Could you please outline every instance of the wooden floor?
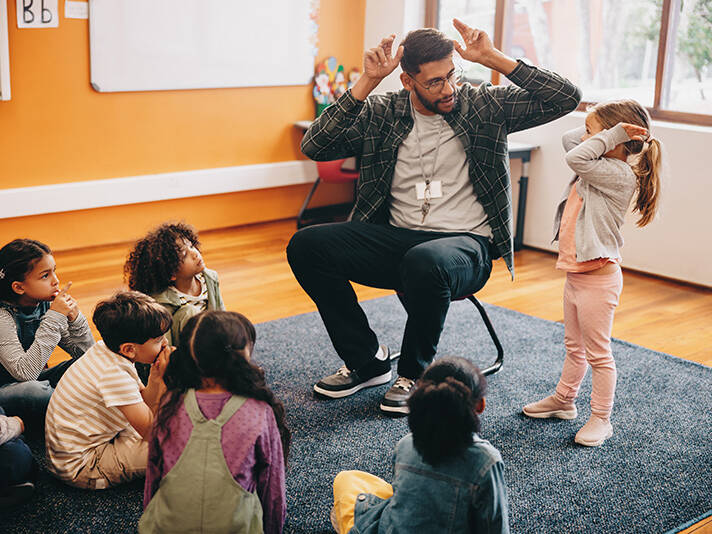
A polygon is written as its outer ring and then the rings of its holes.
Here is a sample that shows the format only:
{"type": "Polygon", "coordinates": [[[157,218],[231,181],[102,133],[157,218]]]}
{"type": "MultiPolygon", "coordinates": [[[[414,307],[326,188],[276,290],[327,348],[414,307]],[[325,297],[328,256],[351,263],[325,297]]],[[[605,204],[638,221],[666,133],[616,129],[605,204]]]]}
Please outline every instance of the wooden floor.
{"type": "MultiPolygon", "coordinates": [[[[206,264],[220,274],[221,289],[227,308],[244,314],[256,323],[312,311],[316,308],[296,282],[286,261],[285,248],[295,229],[294,220],[263,224],[201,233],[202,249],[206,264]]],[[[614,324],[614,337],[700,363],[712,367],[712,289],[690,286],[636,273],[624,272],[624,287],[614,324]]],[[[512,282],[502,260],[496,260],[491,279],[478,296],[483,301],[549,320],[562,321],[562,296],[564,275],[554,269],[555,257],[550,253],[532,250],[523,250],[515,254],[516,281],[512,282]]],[[[131,243],[55,253],[57,269],[61,282],[73,281],[72,294],[78,301],[84,314],[89,318],[97,301],[123,286],[122,268],[131,243]]],[[[393,292],[357,286],[356,291],[362,300],[388,295],[393,292]]],[[[699,534],[712,534],[712,517],[683,532],[699,534]]]]}
{"type": "MultiPolygon", "coordinates": [[[[297,284],[286,261],[285,248],[295,228],[292,220],[206,232],[200,235],[205,263],[219,273],[222,293],[227,307],[245,314],[254,322],[261,322],[316,310],[315,306],[297,284]]],[[[653,349],[712,366],[712,289],[690,286],[635,273],[625,272],[623,293],[616,314],[613,333],[615,337],[653,349]]],[[[554,269],[555,257],[551,253],[525,249],[515,254],[516,279],[513,283],[502,260],[496,260],[491,279],[478,296],[483,301],[549,320],[562,321],[562,297],[564,274],[554,269]]],[[[72,280],[72,295],[77,299],[84,314],[89,318],[97,301],[123,287],[123,265],[131,244],[105,246],[55,253],[60,284],[72,280]]],[[[357,285],[356,290],[360,299],[369,299],[393,293],[357,285]]]]}

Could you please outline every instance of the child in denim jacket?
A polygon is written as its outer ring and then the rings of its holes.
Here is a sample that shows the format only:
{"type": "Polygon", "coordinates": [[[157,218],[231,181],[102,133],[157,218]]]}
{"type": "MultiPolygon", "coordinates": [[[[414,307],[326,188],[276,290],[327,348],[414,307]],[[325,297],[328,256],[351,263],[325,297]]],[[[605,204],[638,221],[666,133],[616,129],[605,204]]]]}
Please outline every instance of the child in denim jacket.
{"type": "Polygon", "coordinates": [[[338,533],[421,532],[505,534],[509,532],[508,502],[503,463],[499,452],[487,441],[479,437],[480,416],[485,406],[486,379],[475,365],[462,358],[449,357],[440,359],[427,368],[408,402],[410,410],[408,421],[411,433],[402,438],[396,446],[393,486],[373,475],[359,471],[343,471],[334,480],[334,506],[331,514],[332,524],[338,533]]]}

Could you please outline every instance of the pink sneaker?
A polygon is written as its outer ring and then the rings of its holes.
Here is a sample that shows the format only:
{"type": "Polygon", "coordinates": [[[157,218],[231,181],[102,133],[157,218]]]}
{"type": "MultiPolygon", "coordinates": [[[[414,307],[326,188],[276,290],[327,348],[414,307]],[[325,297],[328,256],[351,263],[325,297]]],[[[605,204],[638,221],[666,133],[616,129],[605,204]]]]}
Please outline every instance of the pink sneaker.
{"type": "Polygon", "coordinates": [[[568,420],[573,419],[577,417],[577,410],[574,403],[563,403],[557,399],[553,394],[536,402],[528,404],[522,408],[523,413],[528,416],[534,418],[556,418],[568,420]]]}
{"type": "Polygon", "coordinates": [[[612,426],[610,422],[599,417],[592,415],[586,423],[577,433],[575,437],[575,442],[581,445],[592,447],[599,446],[607,439],[611,437],[613,433],[612,426]]]}

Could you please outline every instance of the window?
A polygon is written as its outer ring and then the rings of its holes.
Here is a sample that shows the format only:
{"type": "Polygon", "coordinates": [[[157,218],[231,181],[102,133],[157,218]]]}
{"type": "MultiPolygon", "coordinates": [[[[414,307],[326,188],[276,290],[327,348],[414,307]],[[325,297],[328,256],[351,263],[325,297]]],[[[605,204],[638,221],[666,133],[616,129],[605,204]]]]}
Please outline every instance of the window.
{"type": "MultiPolygon", "coordinates": [[[[496,47],[513,57],[527,58],[535,64],[559,72],[581,87],[584,101],[580,109],[584,109],[588,103],[618,98],[634,98],[649,108],[653,118],[708,125],[712,125],[712,0],[530,0],[427,0],[428,25],[439,27],[452,38],[459,37],[450,22],[455,16],[467,24],[487,31],[496,47]]],[[[468,78],[474,82],[485,79],[498,83],[500,74],[489,72],[481,66],[465,65],[468,78]]]]}

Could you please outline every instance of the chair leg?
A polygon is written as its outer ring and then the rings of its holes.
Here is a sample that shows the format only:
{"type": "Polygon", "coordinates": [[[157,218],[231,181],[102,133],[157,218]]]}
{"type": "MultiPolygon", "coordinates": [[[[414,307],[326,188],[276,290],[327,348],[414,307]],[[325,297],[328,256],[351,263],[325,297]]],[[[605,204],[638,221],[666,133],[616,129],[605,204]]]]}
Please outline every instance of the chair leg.
{"type": "Polygon", "coordinates": [[[482,371],[484,375],[488,375],[496,373],[502,366],[504,352],[501,344],[484,307],[482,305],[472,294],[466,298],[471,301],[478,310],[483,320],[492,340],[497,348],[497,357],[493,365],[483,370],[482,371]]]}
{"type": "Polygon", "coordinates": [[[303,219],[304,214],[311,199],[317,187],[320,182],[320,178],[317,176],[316,180],[304,201],[298,213],[296,222],[297,230],[305,226],[303,219]]]}

